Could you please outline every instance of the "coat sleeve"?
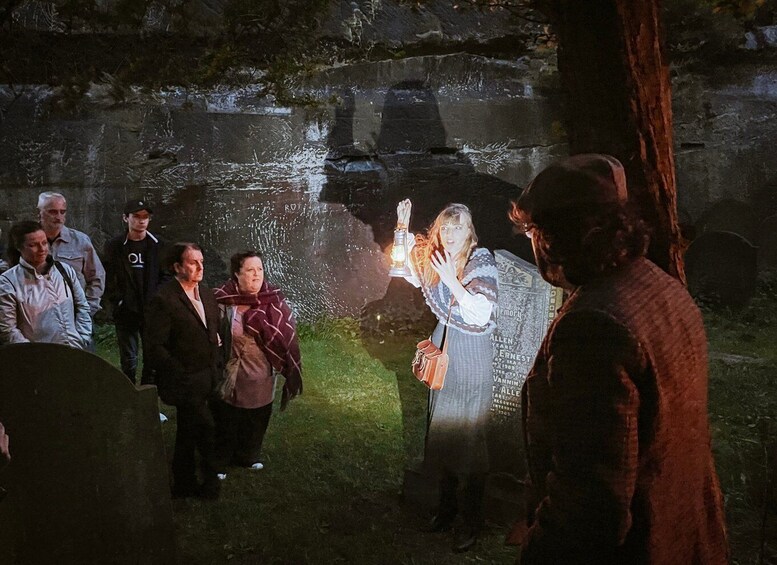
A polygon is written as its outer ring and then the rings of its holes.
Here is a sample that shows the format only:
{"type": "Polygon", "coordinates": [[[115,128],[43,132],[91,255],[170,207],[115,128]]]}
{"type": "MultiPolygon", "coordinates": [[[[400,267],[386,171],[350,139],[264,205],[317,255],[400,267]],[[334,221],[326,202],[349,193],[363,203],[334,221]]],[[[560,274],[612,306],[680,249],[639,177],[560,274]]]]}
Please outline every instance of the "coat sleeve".
{"type": "MultiPolygon", "coordinates": [[[[637,340],[621,325],[603,312],[582,311],[565,314],[554,327],[548,343],[547,394],[533,400],[549,406],[537,406],[539,412],[546,413],[548,457],[540,457],[546,468],[533,470],[532,482],[542,485],[542,494],[522,549],[521,564],[577,563],[583,555],[592,562],[607,562],[624,540],[631,527],[630,507],[635,489],[638,466],[638,414],[640,403],[637,384],[646,367],[645,357],[637,340]]],[[[528,411],[531,415],[533,399],[530,395],[528,411]]]]}
{"type": "Polygon", "coordinates": [[[161,296],[157,295],[152,300],[146,309],[144,337],[151,367],[155,370],[171,376],[181,375],[185,372],[183,366],[172,354],[169,348],[173,323],[169,305],[161,296]]]}
{"type": "Polygon", "coordinates": [[[15,289],[10,280],[4,276],[0,276],[0,345],[6,343],[23,343],[29,341],[18,328],[17,314],[18,312],[18,302],[15,289]]]}
{"type": "Polygon", "coordinates": [[[77,276],[74,270],[68,265],[63,263],[62,265],[67,271],[73,282],[74,303],[77,308],[77,312],[75,317],[76,329],[85,347],[90,343],[92,330],[92,321],[90,313],[90,305],[87,299],[85,292],[77,282],[77,276]]]}
{"type": "Polygon", "coordinates": [[[90,240],[88,240],[88,244],[85,249],[85,259],[82,273],[86,282],[85,294],[90,308],[91,315],[94,315],[100,308],[100,300],[104,292],[106,275],[105,270],[101,261],[90,240]]]}
{"type": "Polygon", "coordinates": [[[103,251],[103,256],[104,260],[103,264],[105,276],[104,295],[104,299],[114,307],[118,301],[119,290],[118,289],[118,275],[117,270],[122,266],[116,262],[116,248],[114,240],[109,240],[105,245],[103,251]]]}

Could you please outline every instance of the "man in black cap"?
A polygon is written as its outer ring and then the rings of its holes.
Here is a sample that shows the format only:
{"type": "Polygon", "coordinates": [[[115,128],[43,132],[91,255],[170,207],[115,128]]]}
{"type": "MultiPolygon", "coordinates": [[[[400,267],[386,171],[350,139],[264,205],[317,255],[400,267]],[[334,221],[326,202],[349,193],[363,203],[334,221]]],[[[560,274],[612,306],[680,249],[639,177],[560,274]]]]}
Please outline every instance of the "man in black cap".
{"type": "MultiPolygon", "coordinates": [[[[162,240],[148,231],[152,213],[151,205],[143,199],[132,199],[125,204],[123,219],[127,226],[127,231],[109,240],[105,246],[104,255],[107,279],[105,296],[112,308],[120,357],[121,369],[134,385],[138,359],[139,346],[145,344],[142,334],[144,322],[144,307],[155,294],[159,285],[170,277],[163,270],[161,256],[162,240]]],[[[140,384],[153,384],[152,372],[144,360],[140,384]]]]}
{"type": "Polygon", "coordinates": [[[521,563],[526,565],[585,564],[671,565],[682,563],[726,564],[728,556],[722,497],[711,451],[707,407],[707,345],[701,313],[683,285],[647,259],[648,229],[630,207],[624,169],[618,160],[608,155],[586,154],[569,157],[544,169],[521,194],[513,209],[512,220],[530,237],[539,270],[545,280],[572,292],[548,331],[522,389],[523,425],[529,474],[528,528],[518,525],[510,538],[522,544],[521,563]]]}

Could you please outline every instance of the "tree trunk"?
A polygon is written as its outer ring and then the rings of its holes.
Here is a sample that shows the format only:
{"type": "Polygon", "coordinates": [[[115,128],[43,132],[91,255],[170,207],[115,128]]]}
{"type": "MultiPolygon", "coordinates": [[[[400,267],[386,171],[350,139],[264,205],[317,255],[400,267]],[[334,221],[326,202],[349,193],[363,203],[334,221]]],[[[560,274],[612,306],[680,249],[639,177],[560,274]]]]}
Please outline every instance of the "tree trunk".
{"type": "Polygon", "coordinates": [[[570,154],[589,152],[609,153],[619,158],[625,165],[630,195],[653,231],[648,257],[663,269],[684,282],[681,238],[677,218],[672,129],[671,90],[668,67],[662,44],[659,1],[655,0],[557,0],[546,7],[559,39],[558,64],[564,93],[570,154]]]}

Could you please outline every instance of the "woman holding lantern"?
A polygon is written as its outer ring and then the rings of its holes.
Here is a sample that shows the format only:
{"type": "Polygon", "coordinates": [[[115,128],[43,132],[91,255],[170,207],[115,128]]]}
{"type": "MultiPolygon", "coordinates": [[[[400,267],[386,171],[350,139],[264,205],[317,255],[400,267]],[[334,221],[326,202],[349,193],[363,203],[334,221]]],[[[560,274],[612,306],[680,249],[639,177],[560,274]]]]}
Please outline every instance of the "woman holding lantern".
{"type": "MultiPolygon", "coordinates": [[[[429,531],[440,532],[451,529],[460,508],[464,524],[455,533],[454,551],[465,551],[474,545],[482,525],[482,505],[488,462],[486,431],[492,392],[492,363],[493,353],[490,335],[495,327],[495,308],[497,301],[497,271],[494,258],[486,248],[477,248],[477,238],[469,209],[464,204],[450,204],[440,212],[425,236],[411,237],[407,262],[410,272],[401,276],[422,290],[426,302],[439,321],[431,340],[440,348],[446,324],[449,364],[443,388],[438,391],[430,390],[424,462],[439,478],[439,508],[430,525],[429,531]],[[460,479],[463,485],[461,504],[456,498],[460,479]]],[[[411,202],[408,198],[397,205],[398,227],[406,229],[410,222],[411,202]]]]}

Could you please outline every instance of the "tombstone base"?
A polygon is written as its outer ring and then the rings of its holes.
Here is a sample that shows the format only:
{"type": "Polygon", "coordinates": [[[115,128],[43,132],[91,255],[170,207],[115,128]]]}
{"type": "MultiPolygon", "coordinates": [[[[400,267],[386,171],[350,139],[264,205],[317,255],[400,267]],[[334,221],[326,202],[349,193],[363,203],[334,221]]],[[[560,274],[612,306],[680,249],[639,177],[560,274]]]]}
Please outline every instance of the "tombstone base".
{"type": "MultiPolygon", "coordinates": [[[[524,484],[512,475],[505,473],[494,473],[488,475],[486,482],[483,511],[485,518],[491,522],[503,525],[511,525],[525,516],[524,484]]],[[[405,469],[401,495],[402,503],[424,517],[432,515],[436,509],[439,494],[437,478],[424,471],[420,461],[415,460],[405,469]]]]}

